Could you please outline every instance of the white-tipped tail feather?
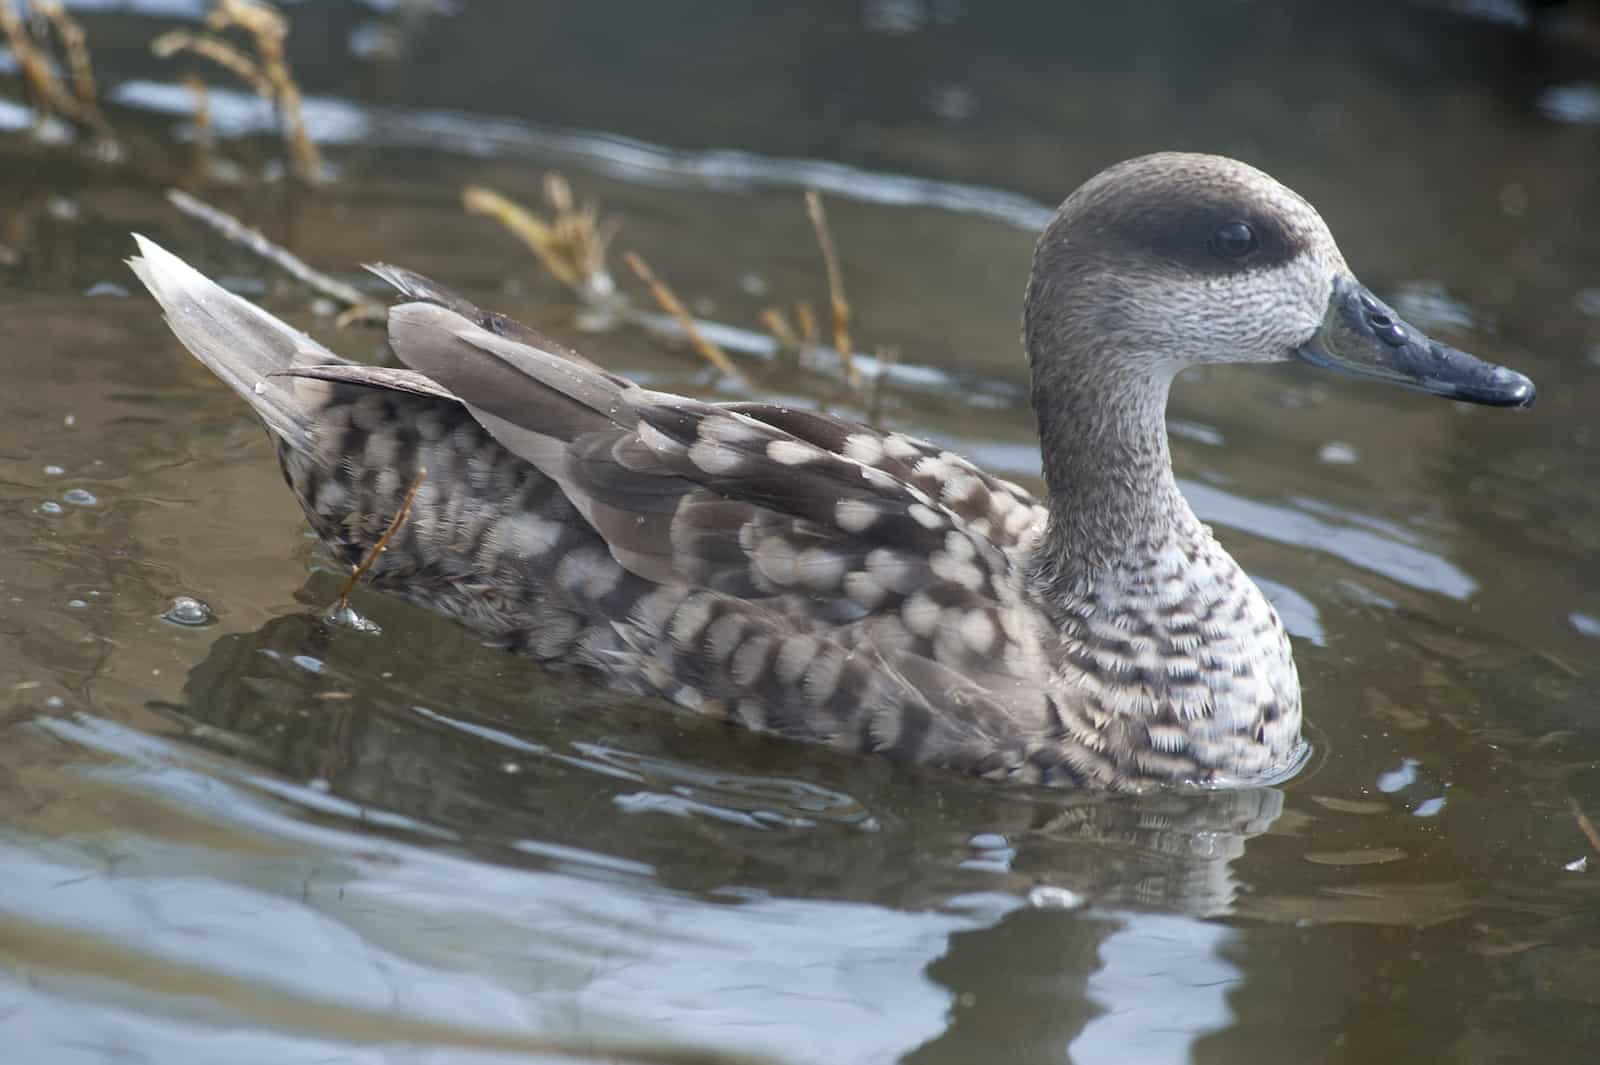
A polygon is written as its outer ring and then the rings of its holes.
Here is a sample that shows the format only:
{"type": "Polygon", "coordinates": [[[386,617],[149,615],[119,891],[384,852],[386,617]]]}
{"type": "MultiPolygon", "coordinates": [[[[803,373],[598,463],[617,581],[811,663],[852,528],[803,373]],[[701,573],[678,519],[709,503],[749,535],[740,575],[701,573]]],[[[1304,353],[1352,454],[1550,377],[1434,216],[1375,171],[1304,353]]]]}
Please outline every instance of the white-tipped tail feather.
{"type": "Polygon", "coordinates": [[[292,444],[304,442],[306,409],[315,406],[327,387],[324,382],[277,375],[293,366],[309,363],[339,363],[344,361],[305,334],[229,292],[147,238],[134,235],[141,254],[128,260],[129,266],[164,309],[166,322],[187,349],[249,403],[271,430],[292,444]]]}

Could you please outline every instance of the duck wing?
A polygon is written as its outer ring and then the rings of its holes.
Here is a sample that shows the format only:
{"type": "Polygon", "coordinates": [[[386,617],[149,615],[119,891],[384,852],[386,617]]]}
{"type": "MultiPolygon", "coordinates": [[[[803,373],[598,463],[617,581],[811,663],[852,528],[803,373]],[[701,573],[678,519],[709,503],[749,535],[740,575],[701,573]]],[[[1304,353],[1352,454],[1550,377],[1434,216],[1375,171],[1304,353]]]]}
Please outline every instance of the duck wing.
{"type": "Polygon", "coordinates": [[[800,439],[883,472],[937,500],[963,530],[1010,552],[1031,546],[1048,515],[1048,510],[1020,485],[985,472],[964,457],[940,446],[899,432],[885,432],[826,413],[757,402],[722,404],[722,409],[738,412],[786,431],[800,439]]]}
{"type": "MultiPolygon", "coordinates": [[[[763,404],[720,405],[644,388],[574,357],[525,326],[489,323],[460,298],[427,298],[394,306],[389,317],[390,342],[401,362],[457,399],[499,443],[552,478],[625,570],[652,583],[704,589],[778,609],[797,626],[931,658],[943,665],[984,674],[1027,675],[1035,668],[1008,602],[1018,584],[1013,553],[1024,523],[993,520],[996,510],[1032,516],[1033,503],[1021,492],[934,448],[810,412],[763,404]]],[[[409,294],[437,291],[409,282],[409,294]]]]}

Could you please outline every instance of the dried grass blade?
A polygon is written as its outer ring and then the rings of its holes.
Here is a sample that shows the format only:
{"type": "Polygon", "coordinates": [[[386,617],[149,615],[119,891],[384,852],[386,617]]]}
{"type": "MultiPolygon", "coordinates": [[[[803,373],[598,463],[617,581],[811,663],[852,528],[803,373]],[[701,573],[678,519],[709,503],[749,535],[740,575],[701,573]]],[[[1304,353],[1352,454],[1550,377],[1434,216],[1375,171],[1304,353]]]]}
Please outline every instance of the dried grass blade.
{"type": "Polygon", "coordinates": [[[842,273],[821,197],[815,189],[807,189],[805,195],[808,214],[814,228],[824,261],[830,296],[834,345],[842,364],[847,380],[852,387],[859,387],[861,383],[860,373],[855,363],[850,332],[851,309],[845,294],[842,273]]]}
{"type": "Polygon", "coordinates": [[[582,278],[578,271],[560,252],[560,243],[553,228],[525,208],[494,190],[481,186],[467,186],[462,193],[463,206],[469,213],[488,216],[510,231],[532,250],[549,272],[564,284],[577,290],[582,284],[582,278]]]}
{"type": "Polygon", "coordinates": [[[1583,811],[1576,799],[1569,799],[1569,805],[1574,815],[1580,830],[1596,853],[1600,855],[1600,831],[1583,811]]]}
{"type": "Polygon", "coordinates": [[[687,311],[667,284],[659,279],[640,256],[632,252],[625,252],[622,259],[650,290],[653,297],[663,310],[674,317],[695,350],[721,373],[743,383],[743,376],[720,348],[704,337],[687,311]]]}

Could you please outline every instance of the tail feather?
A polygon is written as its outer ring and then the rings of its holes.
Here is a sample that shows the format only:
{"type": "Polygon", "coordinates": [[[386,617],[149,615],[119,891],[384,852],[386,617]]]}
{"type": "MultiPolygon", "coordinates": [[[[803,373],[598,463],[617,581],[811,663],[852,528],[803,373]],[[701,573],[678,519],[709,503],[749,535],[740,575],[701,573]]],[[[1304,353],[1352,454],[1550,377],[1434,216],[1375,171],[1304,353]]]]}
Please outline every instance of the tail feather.
{"type": "Polygon", "coordinates": [[[245,300],[229,292],[153,242],[135,234],[140,254],[128,260],[130,268],[161,305],[168,325],[187,349],[251,405],[270,430],[294,446],[305,443],[307,415],[321,400],[329,387],[324,381],[278,375],[292,366],[345,361],[307,336],[245,300]]]}

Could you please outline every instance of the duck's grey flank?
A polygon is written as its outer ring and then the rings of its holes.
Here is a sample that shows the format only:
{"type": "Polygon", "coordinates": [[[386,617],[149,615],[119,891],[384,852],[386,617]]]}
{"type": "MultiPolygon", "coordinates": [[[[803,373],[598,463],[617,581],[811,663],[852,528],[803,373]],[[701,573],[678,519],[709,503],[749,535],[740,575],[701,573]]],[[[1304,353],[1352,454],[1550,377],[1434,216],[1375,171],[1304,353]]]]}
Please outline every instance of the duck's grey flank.
{"type": "Polygon", "coordinates": [[[452,615],[506,649],[765,731],[1018,782],[1124,789],[1176,782],[1233,783],[1279,776],[1302,758],[1300,689],[1288,639],[1273,608],[1189,508],[1173,481],[1163,417],[1171,378],[1189,364],[1303,359],[1479,402],[1526,406],[1533,394],[1527,379],[1427,340],[1355,282],[1319,215],[1303,200],[1256,169],[1219,157],[1163,153],[1122,163],[1091,179],[1064,203],[1038,244],[1023,319],[1048,492],[1044,501],[929,443],[818,413],[762,403],[712,404],[643,388],[406,270],[376,268],[403,299],[389,314],[389,340],[405,370],[350,364],[141,238],[134,266],[184,345],[248,401],[271,430],[287,481],[320,537],[354,563],[384,530],[419,468],[428,470],[408,519],[370,574],[374,585],[452,615]]]}

